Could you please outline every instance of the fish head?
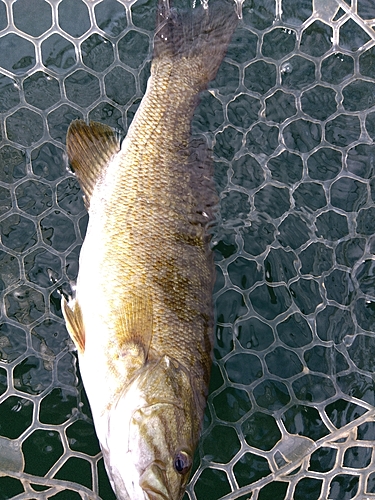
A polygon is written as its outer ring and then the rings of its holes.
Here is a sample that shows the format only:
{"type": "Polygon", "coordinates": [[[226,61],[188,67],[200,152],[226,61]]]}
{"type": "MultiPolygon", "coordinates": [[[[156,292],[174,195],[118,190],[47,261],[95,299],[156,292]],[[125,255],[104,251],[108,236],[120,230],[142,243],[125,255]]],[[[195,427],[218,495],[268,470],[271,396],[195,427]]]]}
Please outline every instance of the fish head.
{"type": "Polygon", "coordinates": [[[178,500],[182,498],[191,470],[194,451],[199,434],[200,418],[197,414],[196,400],[189,375],[181,364],[164,355],[158,362],[147,363],[140,373],[124,391],[109,412],[107,436],[102,446],[105,463],[112,486],[119,500],[178,500]]]}

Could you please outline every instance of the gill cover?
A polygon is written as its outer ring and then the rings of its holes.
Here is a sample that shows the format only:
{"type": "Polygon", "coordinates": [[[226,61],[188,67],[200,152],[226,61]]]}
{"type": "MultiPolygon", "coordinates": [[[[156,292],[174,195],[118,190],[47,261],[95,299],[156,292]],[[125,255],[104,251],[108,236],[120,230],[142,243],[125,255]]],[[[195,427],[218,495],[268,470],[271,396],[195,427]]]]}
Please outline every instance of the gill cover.
{"type": "Polygon", "coordinates": [[[182,496],[190,474],[194,449],[198,438],[199,427],[194,416],[196,412],[196,403],[190,378],[186,371],[176,360],[164,356],[159,360],[147,363],[130,385],[124,391],[108,413],[108,433],[102,445],[106,468],[112,484],[119,499],[143,500],[147,499],[179,500],[182,496]]]}

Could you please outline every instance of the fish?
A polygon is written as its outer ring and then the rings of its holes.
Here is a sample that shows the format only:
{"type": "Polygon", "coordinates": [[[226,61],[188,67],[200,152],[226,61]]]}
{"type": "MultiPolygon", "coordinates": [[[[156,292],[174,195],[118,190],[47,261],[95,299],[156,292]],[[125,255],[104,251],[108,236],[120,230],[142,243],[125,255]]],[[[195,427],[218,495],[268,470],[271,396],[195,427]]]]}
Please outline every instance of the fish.
{"type": "Polygon", "coordinates": [[[123,141],[112,128],[98,122],[72,121],[67,132],[67,156],[82,189],[89,220],[79,259],[79,271],[73,297],[62,297],[62,310],[67,329],[77,349],[79,367],[111,486],[119,500],[178,500],[182,498],[192,469],[193,456],[200,434],[209,386],[214,325],[212,295],[215,274],[210,240],[218,199],[213,180],[211,154],[205,141],[191,136],[191,123],[200,93],[216,75],[238,21],[233,2],[225,0],[211,0],[207,8],[202,5],[185,11],[174,9],[167,0],[159,0],[151,72],[145,94],[123,141]]]}

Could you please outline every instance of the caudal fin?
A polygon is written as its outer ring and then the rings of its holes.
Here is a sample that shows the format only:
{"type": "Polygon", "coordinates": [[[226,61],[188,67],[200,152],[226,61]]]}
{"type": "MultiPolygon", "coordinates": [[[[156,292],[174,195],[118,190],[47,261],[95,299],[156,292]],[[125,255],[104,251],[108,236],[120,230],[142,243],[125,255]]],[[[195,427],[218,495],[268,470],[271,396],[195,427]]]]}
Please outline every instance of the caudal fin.
{"type": "Polygon", "coordinates": [[[154,39],[154,60],[165,57],[169,58],[188,59],[191,63],[192,76],[196,81],[197,85],[202,89],[215,77],[233,33],[236,28],[238,20],[233,1],[223,0],[210,0],[206,9],[201,5],[188,10],[180,11],[169,7],[169,0],[159,0],[157,27],[154,39]]]}

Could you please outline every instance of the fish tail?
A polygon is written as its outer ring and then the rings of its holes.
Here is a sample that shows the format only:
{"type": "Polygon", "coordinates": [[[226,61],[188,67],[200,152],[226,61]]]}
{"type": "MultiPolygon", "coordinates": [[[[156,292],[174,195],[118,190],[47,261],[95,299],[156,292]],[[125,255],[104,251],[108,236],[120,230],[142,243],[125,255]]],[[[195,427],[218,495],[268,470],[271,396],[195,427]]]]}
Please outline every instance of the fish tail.
{"type": "Polygon", "coordinates": [[[190,72],[187,76],[192,78],[192,85],[197,85],[200,90],[204,89],[210,80],[214,79],[224,56],[233,33],[236,28],[238,20],[233,1],[223,0],[210,0],[207,9],[200,4],[197,8],[180,11],[169,6],[169,0],[159,0],[157,26],[154,41],[154,61],[165,58],[174,59],[188,59],[190,72]]]}

